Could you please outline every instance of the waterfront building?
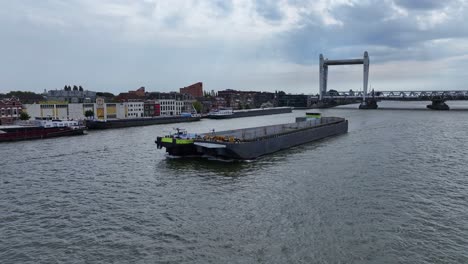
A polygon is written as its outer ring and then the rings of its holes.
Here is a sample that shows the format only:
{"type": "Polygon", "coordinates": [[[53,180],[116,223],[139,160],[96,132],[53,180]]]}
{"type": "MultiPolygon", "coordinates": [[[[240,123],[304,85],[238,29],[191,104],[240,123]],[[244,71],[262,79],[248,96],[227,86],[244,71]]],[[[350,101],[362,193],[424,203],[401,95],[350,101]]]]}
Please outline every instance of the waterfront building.
{"type": "Polygon", "coordinates": [[[258,92],[254,94],[254,104],[255,108],[261,108],[262,106],[269,105],[274,106],[275,104],[276,98],[274,93],[270,92],[258,92]]]}
{"type": "Polygon", "coordinates": [[[85,111],[84,112],[83,104],[79,103],[71,103],[73,104],[68,104],[68,113],[67,118],[62,118],[60,119],[67,120],[65,119],[74,120],[83,120],[85,111]]]}
{"type": "Polygon", "coordinates": [[[148,94],[147,99],[153,100],[160,105],[160,115],[165,116],[175,115],[179,115],[183,112],[192,112],[192,105],[195,100],[190,94],[183,94],[175,92],[163,93],[165,92],[153,92],[148,94]]]}
{"type": "Polygon", "coordinates": [[[19,119],[21,111],[22,111],[23,107],[22,103],[20,102],[18,98],[12,97],[13,98],[8,98],[0,99],[0,125],[11,124],[16,120],[19,119]]]}
{"type": "Polygon", "coordinates": [[[183,103],[182,112],[191,113],[191,112],[195,111],[193,105],[196,101],[195,99],[186,99],[188,100],[184,100],[183,103]]]}
{"type": "Polygon", "coordinates": [[[140,87],[140,88],[134,91],[130,91],[122,93],[116,96],[115,100],[121,102],[135,101],[139,100],[143,101],[146,97],[145,87],[140,87]]]}
{"type": "Polygon", "coordinates": [[[259,93],[260,92],[250,91],[241,91],[229,89],[226,90],[218,91],[218,97],[223,97],[226,102],[227,107],[230,107],[235,110],[236,109],[244,109],[255,108],[255,94],[259,93]]]}
{"type": "Polygon", "coordinates": [[[149,117],[160,116],[161,112],[160,113],[161,109],[160,104],[154,100],[149,100],[144,102],[144,115],[145,117],[149,117]]]}
{"type": "Polygon", "coordinates": [[[316,95],[307,95],[307,107],[309,108],[313,106],[313,105],[318,103],[319,99],[319,95],[318,94],[316,95]]]}
{"type": "Polygon", "coordinates": [[[194,98],[203,96],[203,84],[202,82],[198,82],[196,83],[183,88],[180,88],[180,94],[186,94],[191,96],[194,98]]]}
{"type": "Polygon", "coordinates": [[[80,89],[73,90],[69,89],[65,90],[66,89],[60,90],[50,90],[43,94],[47,99],[47,101],[59,101],[69,103],[77,103],[94,102],[96,98],[96,93],[97,92],[84,90],[82,88],[80,89]]]}
{"type": "Polygon", "coordinates": [[[143,117],[144,115],[144,102],[140,101],[132,101],[132,100],[130,101],[125,103],[125,104],[127,108],[127,113],[126,117],[131,118],[143,117]]]}
{"type": "Polygon", "coordinates": [[[110,103],[99,102],[95,103],[91,103],[83,104],[82,115],[82,119],[85,118],[84,114],[87,111],[91,111],[95,114],[91,119],[105,120],[110,119],[123,119],[128,117],[128,112],[127,103],[110,103]]]}
{"type": "Polygon", "coordinates": [[[308,102],[309,100],[307,95],[301,94],[286,94],[283,92],[278,92],[277,97],[278,106],[283,107],[281,106],[300,107],[306,107],[308,106],[308,102]]]}
{"type": "MultiPolygon", "coordinates": [[[[83,118],[85,118],[85,115],[84,114],[88,111],[93,111],[91,112],[96,113],[96,109],[95,108],[96,104],[94,103],[87,103],[83,104],[83,118]]],[[[93,119],[92,117],[91,119],[93,119]]]]}
{"type": "Polygon", "coordinates": [[[182,101],[186,99],[191,99],[192,97],[191,95],[187,94],[182,94],[175,92],[150,92],[152,93],[148,93],[148,94],[146,97],[147,100],[151,100],[170,99],[182,101]]]}
{"type": "Polygon", "coordinates": [[[213,108],[213,103],[212,98],[208,97],[201,97],[197,98],[197,101],[200,102],[201,106],[201,113],[206,113],[210,112],[213,108]]]}
{"type": "MultiPolygon", "coordinates": [[[[187,107],[188,101],[172,99],[168,99],[148,100],[144,101],[139,99],[126,99],[126,101],[106,103],[103,97],[97,97],[95,103],[71,103],[45,102],[38,104],[25,104],[26,111],[32,118],[39,117],[43,118],[47,117],[55,119],[68,120],[82,120],[86,119],[85,114],[88,111],[92,111],[94,115],[91,119],[103,120],[112,119],[138,118],[145,117],[164,116],[179,115],[183,112],[187,111],[187,107]]],[[[192,105],[190,101],[190,110],[192,105]]]]}
{"type": "Polygon", "coordinates": [[[25,104],[24,106],[25,110],[28,114],[33,119],[37,117],[44,118],[49,118],[65,120],[79,120],[84,119],[83,104],[74,103],[70,104],[66,103],[50,103],[44,102],[46,103],[35,104],[25,104]]]}
{"type": "Polygon", "coordinates": [[[171,99],[160,99],[162,100],[158,100],[158,101],[160,105],[160,112],[161,116],[166,116],[179,115],[183,112],[185,103],[183,101],[171,99]]]}
{"type": "Polygon", "coordinates": [[[211,101],[212,101],[212,107],[215,109],[226,108],[227,106],[227,104],[224,98],[220,97],[213,97],[211,101]]]}
{"type": "Polygon", "coordinates": [[[140,88],[134,91],[129,91],[130,94],[134,94],[140,97],[144,97],[146,95],[145,88],[146,87],[140,87],[140,88]]]}

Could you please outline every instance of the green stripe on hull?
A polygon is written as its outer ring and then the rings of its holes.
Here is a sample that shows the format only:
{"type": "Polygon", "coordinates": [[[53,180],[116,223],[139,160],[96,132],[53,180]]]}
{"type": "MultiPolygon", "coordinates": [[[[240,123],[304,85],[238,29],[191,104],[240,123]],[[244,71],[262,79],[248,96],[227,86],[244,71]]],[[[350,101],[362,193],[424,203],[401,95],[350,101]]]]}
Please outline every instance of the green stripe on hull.
{"type": "MultiPolygon", "coordinates": [[[[194,141],[191,139],[176,139],[176,144],[192,144],[194,141]]],[[[161,142],[164,143],[173,143],[173,138],[169,137],[165,137],[161,139],[161,142]]]]}

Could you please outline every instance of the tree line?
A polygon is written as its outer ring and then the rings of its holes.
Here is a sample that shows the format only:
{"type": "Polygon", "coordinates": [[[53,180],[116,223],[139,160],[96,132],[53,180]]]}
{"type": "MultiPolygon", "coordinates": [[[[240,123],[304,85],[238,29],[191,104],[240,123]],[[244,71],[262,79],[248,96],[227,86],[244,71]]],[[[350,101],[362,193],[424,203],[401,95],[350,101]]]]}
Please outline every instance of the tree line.
{"type": "Polygon", "coordinates": [[[5,94],[1,94],[0,92],[0,98],[8,98],[15,97],[19,99],[22,103],[32,103],[45,100],[44,99],[44,97],[40,94],[28,91],[12,91],[5,94]]]}

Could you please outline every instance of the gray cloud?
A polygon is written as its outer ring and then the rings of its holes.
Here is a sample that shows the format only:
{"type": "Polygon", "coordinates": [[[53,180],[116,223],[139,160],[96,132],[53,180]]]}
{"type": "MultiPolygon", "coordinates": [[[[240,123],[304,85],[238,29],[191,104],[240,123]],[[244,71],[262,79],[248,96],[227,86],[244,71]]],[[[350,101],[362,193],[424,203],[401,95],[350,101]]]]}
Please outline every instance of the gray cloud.
{"type": "MultiPolygon", "coordinates": [[[[185,1],[177,4],[171,1],[111,1],[72,0],[65,2],[45,0],[41,1],[8,1],[0,11],[0,51],[4,63],[0,64],[0,92],[18,89],[39,91],[60,88],[67,84],[81,84],[89,89],[119,92],[143,85],[153,90],[174,90],[191,82],[204,81],[207,89],[243,88],[315,93],[318,56],[321,52],[329,58],[361,57],[364,50],[368,50],[371,57],[371,71],[376,67],[373,83],[392,84],[383,74],[385,67],[400,74],[396,64],[411,65],[413,74],[406,74],[397,83],[406,81],[416,87],[423,73],[432,74],[434,88],[444,81],[451,80],[452,87],[462,87],[467,80],[461,74],[466,67],[468,28],[463,26],[467,14],[465,1],[377,1],[355,2],[290,0],[286,1],[185,1]],[[438,67],[447,67],[445,71],[436,71],[438,67]]],[[[350,77],[345,68],[333,70],[340,73],[333,82],[340,87],[347,83],[358,88],[360,75],[350,77]]],[[[427,77],[423,83],[427,88],[427,77]]]]}
{"type": "Polygon", "coordinates": [[[266,18],[266,19],[275,21],[276,20],[281,20],[283,17],[283,15],[278,4],[278,1],[272,0],[258,0],[256,3],[256,10],[258,14],[266,18]]]}
{"type": "Polygon", "coordinates": [[[416,1],[412,0],[395,0],[395,3],[400,6],[409,9],[424,10],[439,9],[450,4],[451,1],[430,0],[420,0],[416,1]]]}
{"type": "Polygon", "coordinates": [[[463,55],[465,50],[454,51],[450,45],[460,39],[468,38],[467,28],[456,26],[463,23],[463,16],[451,16],[445,21],[424,28],[421,21],[424,17],[417,17],[413,14],[395,16],[394,12],[391,7],[391,1],[386,3],[356,4],[352,6],[341,6],[331,11],[332,15],[342,22],[342,26],[331,26],[325,27],[317,24],[316,20],[312,19],[303,27],[296,31],[286,32],[284,38],[288,39],[283,50],[288,58],[294,61],[307,64],[316,62],[317,54],[323,52],[335,57],[350,56],[362,53],[363,50],[369,50],[375,61],[380,62],[409,59],[422,60],[432,59],[443,56],[463,55]],[[432,41],[441,39],[455,39],[440,45],[427,45],[432,41]]]}

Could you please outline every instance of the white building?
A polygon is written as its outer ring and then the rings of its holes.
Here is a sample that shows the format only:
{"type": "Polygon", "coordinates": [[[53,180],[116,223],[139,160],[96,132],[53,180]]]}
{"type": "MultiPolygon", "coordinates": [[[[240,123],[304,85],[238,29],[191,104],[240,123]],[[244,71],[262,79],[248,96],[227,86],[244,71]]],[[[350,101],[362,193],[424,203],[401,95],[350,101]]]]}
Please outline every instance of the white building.
{"type": "MultiPolygon", "coordinates": [[[[115,103],[105,103],[102,101],[98,101],[100,102],[94,103],[46,104],[25,104],[24,107],[32,119],[39,117],[43,118],[48,117],[55,119],[68,120],[82,120],[86,119],[85,115],[86,111],[92,111],[94,114],[94,119],[104,120],[111,119],[139,118],[144,117],[144,102],[134,101],[115,103]]],[[[184,110],[185,101],[179,101],[172,99],[162,99],[156,101],[156,104],[160,104],[160,115],[163,116],[180,115],[184,110]]]]}
{"type": "Polygon", "coordinates": [[[131,117],[132,116],[128,116],[128,108],[127,103],[96,103],[92,104],[83,104],[83,112],[85,113],[90,110],[93,111],[94,115],[94,119],[104,120],[111,119],[123,119],[131,117]]]}
{"type": "Polygon", "coordinates": [[[160,108],[161,116],[162,116],[180,115],[183,111],[184,107],[184,101],[180,101],[172,99],[159,99],[161,100],[156,100],[160,103],[160,108]]]}
{"type": "Polygon", "coordinates": [[[127,109],[127,118],[136,118],[143,117],[144,115],[144,102],[135,102],[129,101],[131,102],[125,102],[124,104],[126,105],[127,109]]]}
{"type": "Polygon", "coordinates": [[[77,104],[68,104],[68,119],[79,120],[85,119],[84,118],[84,111],[83,104],[75,103],[77,104]]]}
{"type": "MultiPolygon", "coordinates": [[[[49,117],[55,119],[60,119],[64,120],[71,119],[69,116],[69,104],[25,104],[24,106],[27,112],[31,118],[42,117],[49,117]]],[[[76,111],[76,108],[82,107],[82,104],[70,104],[75,105],[72,111],[76,111]]],[[[77,115],[74,119],[83,119],[77,115]]]]}

